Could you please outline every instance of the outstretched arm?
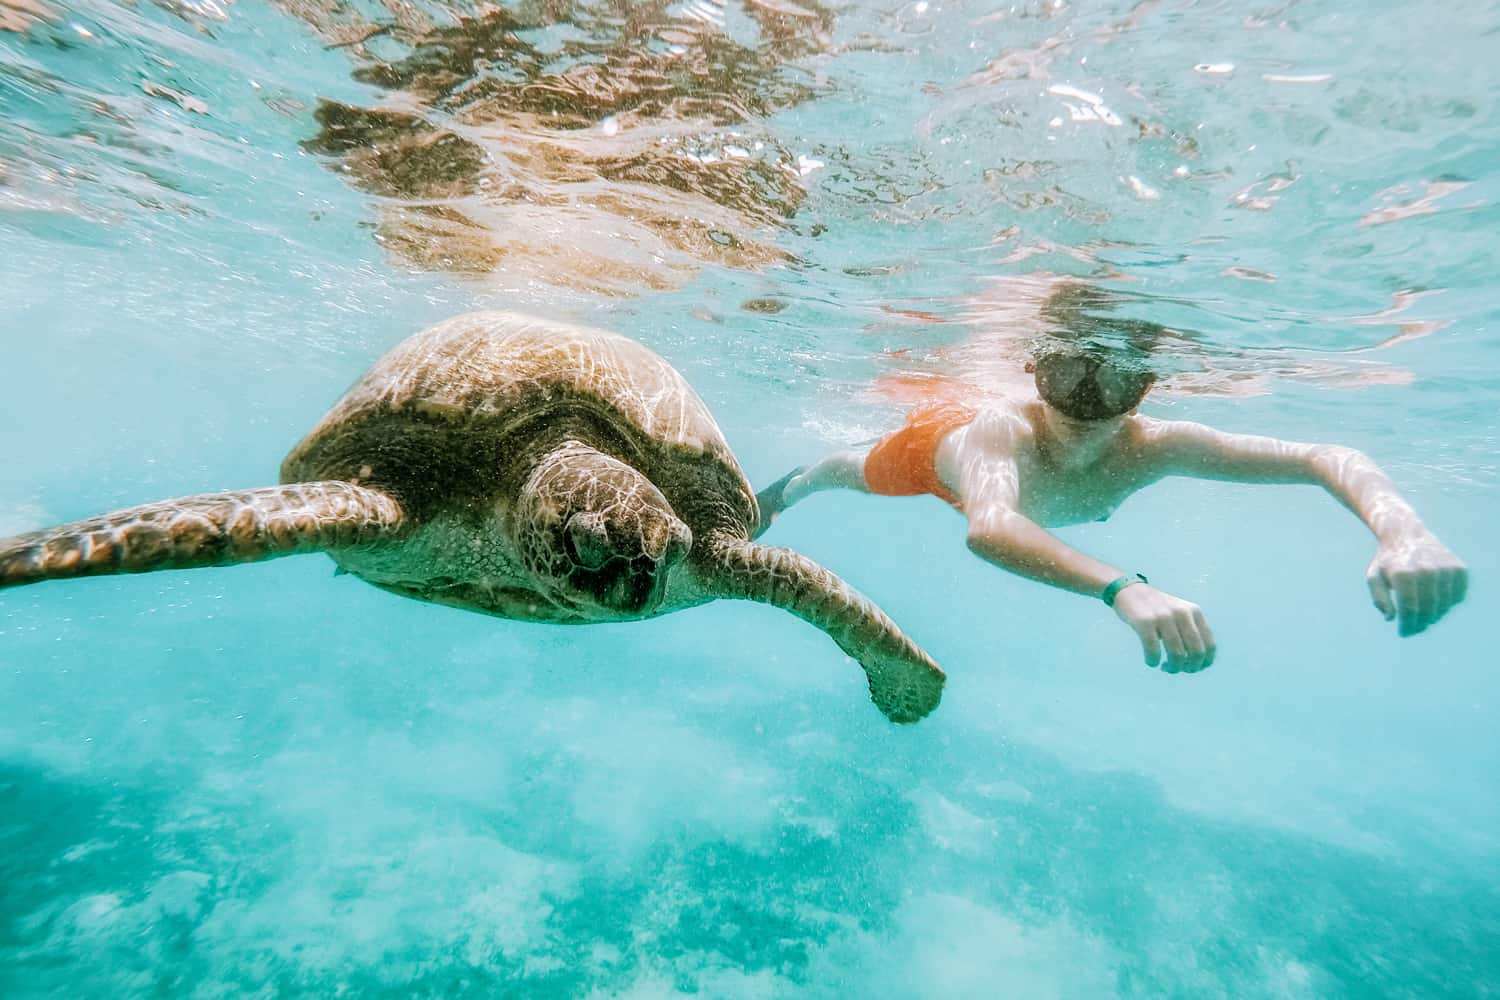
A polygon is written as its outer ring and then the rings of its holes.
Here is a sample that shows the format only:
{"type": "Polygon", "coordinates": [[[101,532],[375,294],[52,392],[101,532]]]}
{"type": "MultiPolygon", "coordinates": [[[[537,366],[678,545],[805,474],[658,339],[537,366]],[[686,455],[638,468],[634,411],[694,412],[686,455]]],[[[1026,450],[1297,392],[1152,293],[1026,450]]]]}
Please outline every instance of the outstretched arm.
{"type": "Polygon", "coordinates": [[[754,537],[759,537],[786,508],[818,491],[841,488],[869,492],[864,475],[864,465],[868,449],[852,449],[836,452],[813,464],[796,468],[756,495],[760,510],[760,522],[754,537]]]}
{"type": "Polygon", "coordinates": [[[1355,449],[1336,445],[1289,442],[1263,436],[1232,434],[1190,422],[1159,422],[1151,431],[1152,450],[1162,474],[1262,483],[1303,483],[1320,485],[1367,525],[1377,540],[1377,551],[1366,575],[1373,602],[1387,619],[1399,618],[1398,633],[1404,637],[1424,631],[1464,598],[1467,588],[1466,566],[1436,538],[1375,462],[1355,449]]]}
{"type": "MultiPolygon", "coordinates": [[[[1101,598],[1110,584],[1128,574],[1071,547],[1019,512],[1019,478],[1011,435],[1016,429],[999,420],[973,427],[976,446],[960,473],[968,525],[967,543],[971,551],[993,564],[1021,576],[1090,597],[1101,598]]],[[[1116,593],[1111,608],[1140,638],[1146,664],[1156,667],[1166,653],[1165,669],[1169,672],[1195,672],[1211,665],[1216,653],[1213,635],[1200,607],[1142,582],[1132,582],[1116,593]]]]}

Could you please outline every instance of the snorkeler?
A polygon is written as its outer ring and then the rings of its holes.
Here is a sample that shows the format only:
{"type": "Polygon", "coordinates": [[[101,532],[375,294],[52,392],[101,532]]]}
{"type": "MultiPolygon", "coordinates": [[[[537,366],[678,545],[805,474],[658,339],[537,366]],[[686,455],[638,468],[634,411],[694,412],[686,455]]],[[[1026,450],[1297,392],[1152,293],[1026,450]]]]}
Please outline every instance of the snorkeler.
{"type": "Polygon", "coordinates": [[[953,505],[967,517],[969,550],[1003,569],[1063,589],[1102,599],[1140,638],[1146,663],[1171,673],[1200,671],[1212,663],[1217,649],[1209,624],[1199,606],[1150,585],[1146,578],[1076,551],[1045,529],[1108,518],[1128,495],[1171,475],[1257,483],[1319,484],[1360,518],[1376,536],[1378,547],[1366,575],[1374,606],[1406,636],[1417,634],[1438,621],[1466,596],[1467,569],[1429,530],[1374,461],[1353,448],[1222,432],[1199,423],[1153,419],[1135,412],[1157,377],[1140,353],[1093,344],[1056,342],[1038,349],[1031,365],[1036,395],[978,407],[942,401],[913,409],[904,425],[865,450],[843,450],[789,474],[759,494],[762,532],[786,508],[820,489],[845,488],[889,496],[933,494],[953,505]]]}

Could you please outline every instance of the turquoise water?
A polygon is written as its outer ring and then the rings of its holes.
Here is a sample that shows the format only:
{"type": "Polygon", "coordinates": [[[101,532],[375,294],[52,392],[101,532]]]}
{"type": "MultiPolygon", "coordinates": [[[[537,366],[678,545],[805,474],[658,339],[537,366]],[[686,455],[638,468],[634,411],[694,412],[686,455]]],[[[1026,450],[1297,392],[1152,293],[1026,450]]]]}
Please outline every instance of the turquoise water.
{"type": "Polygon", "coordinates": [[[1088,278],[1120,300],[1119,311],[1182,330],[1148,412],[1365,449],[1472,570],[1469,601],[1427,634],[1401,641],[1370,607],[1361,575],[1374,547],[1364,528],[1318,491],[1169,481],[1133,498],[1110,522],[1060,531],[1066,540],[1202,604],[1219,638],[1219,661],[1202,676],[1167,676],[1142,667],[1133,636],[1097,603],[1023,583],[968,556],[959,517],[936,500],[820,495],[786,515],[769,538],[811,553],[879,601],[950,673],[943,707],[917,727],[893,728],[867,702],[861,673],[821,635],[783,612],[727,601],[645,623],[572,629],[509,623],[392,598],[310,556],[242,567],[52,584],[0,593],[0,996],[1468,997],[1500,995],[1500,685],[1487,631],[1497,546],[1500,265],[1500,8],[1493,4],[768,3],[447,5],[0,2],[0,536],[170,495],[269,484],[285,451],[380,352],[430,322],[470,308],[519,308],[608,326],[641,338],[698,386],[755,483],[893,424],[913,374],[985,382],[996,362],[984,337],[1026,324],[1034,291],[1059,274],[1088,278]]]}

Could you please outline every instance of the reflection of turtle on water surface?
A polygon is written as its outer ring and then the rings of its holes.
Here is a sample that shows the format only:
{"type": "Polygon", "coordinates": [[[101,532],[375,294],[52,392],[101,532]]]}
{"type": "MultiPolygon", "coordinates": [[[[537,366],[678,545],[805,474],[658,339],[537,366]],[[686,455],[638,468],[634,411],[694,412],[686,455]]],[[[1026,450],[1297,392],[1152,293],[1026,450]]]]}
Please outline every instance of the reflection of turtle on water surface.
{"type": "Polygon", "coordinates": [[[670,0],[572,0],[484,5],[427,19],[420,4],[376,5],[286,2],[282,6],[347,55],[368,102],[320,99],[314,114],[319,129],[301,147],[326,158],[344,180],[377,197],[376,237],[384,251],[420,268],[496,275],[495,281],[537,281],[610,295],[680,286],[702,264],[756,270],[792,259],[780,240],[808,195],[796,154],[763,121],[815,98],[823,87],[799,65],[803,58],[830,48],[834,13],[811,0],[683,5],[670,0]],[[740,7],[733,31],[716,22],[726,7],[740,7]]]}
{"type": "Polygon", "coordinates": [[[706,406],[674,368],[638,343],[611,333],[505,313],[478,313],[450,319],[399,344],[360,379],[282,463],[282,486],[167,500],[0,541],[0,588],[66,577],[222,565],[314,551],[327,552],[343,569],[397,594],[516,619],[564,623],[638,620],[723,597],[760,601],[784,608],[822,629],[864,667],[875,704],[895,722],[913,722],[934,709],[940,697],[944,674],[880,610],[827,570],[795,552],[749,541],[760,514],[748,483],[706,406]]]}

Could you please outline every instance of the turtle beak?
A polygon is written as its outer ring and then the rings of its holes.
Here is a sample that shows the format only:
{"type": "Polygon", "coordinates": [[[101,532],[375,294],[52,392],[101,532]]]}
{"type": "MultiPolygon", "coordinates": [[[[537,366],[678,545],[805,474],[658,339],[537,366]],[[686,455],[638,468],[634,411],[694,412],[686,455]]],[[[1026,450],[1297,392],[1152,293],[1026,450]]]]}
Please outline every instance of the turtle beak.
{"type": "Polygon", "coordinates": [[[642,556],[631,560],[627,571],[621,573],[612,587],[608,602],[619,610],[634,614],[647,614],[660,605],[668,569],[662,562],[642,556]]]}
{"type": "Polygon", "coordinates": [[[693,537],[688,525],[671,514],[654,519],[647,530],[631,537],[612,537],[603,519],[594,514],[579,514],[569,520],[564,535],[564,543],[571,568],[567,575],[569,585],[612,614],[631,618],[648,617],[657,613],[665,597],[667,580],[671,572],[690,553],[693,537]]]}
{"type": "Polygon", "coordinates": [[[665,593],[665,584],[673,564],[666,559],[655,559],[643,554],[630,559],[615,557],[596,569],[575,571],[572,577],[574,584],[589,594],[597,603],[613,612],[634,617],[650,616],[660,606],[665,593]]]}

